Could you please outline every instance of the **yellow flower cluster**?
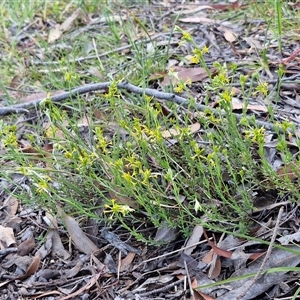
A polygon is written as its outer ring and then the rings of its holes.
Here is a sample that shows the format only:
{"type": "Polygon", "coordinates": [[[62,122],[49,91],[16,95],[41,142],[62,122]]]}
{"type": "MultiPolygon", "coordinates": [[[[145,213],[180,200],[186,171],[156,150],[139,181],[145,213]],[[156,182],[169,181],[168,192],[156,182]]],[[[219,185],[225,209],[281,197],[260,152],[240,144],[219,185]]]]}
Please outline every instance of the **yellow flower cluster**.
{"type": "Polygon", "coordinates": [[[196,64],[200,63],[203,59],[203,55],[207,53],[209,53],[209,48],[206,46],[205,45],[203,49],[197,48],[193,49],[193,54],[194,54],[190,59],[191,63],[196,64]]]}
{"type": "Polygon", "coordinates": [[[256,91],[254,93],[255,96],[256,94],[261,93],[265,96],[269,95],[268,94],[268,83],[266,82],[260,82],[256,88],[256,91]]]}
{"type": "Polygon", "coordinates": [[[115,199],[111,199],[110,202],[110,204],[105,204],[104,206],[105,208],[104,213],[109,213],[112,215],[108,218],[111,219],[112,219],[114,215],[122,214],[124,216],[131,212],[135,210],[131,208],[127,205],[123,205],[116,203],[116,201],[115,199]]]}
{"type": "Polygon", "coordinates": [[[72,82],[72,81],[77,79],[78,77],[78,75],[73,71],[69,71],[65,73],[65,81],[68,82],[72,82]]]}
{"type": "Polygon", "coordinates": [[[131,131],[131,133],[132,137],[136,138],[139,142],[145,142],[147,139],[149,143],[150,142],[152,141],[161,142],[163,139],[161,132],[161,127],[162,126],[158,125],[153,129],[149,128],[147,125],[141,124],[140,120],[138,118],[134,118],[133,122],[133,126],[131,128],[125,124],[123,122],[123,127],[130,131],[131,131]]]}
{"type": "MultiPolygon", "coordinates": [[[[142,162],[138,157],[137,155],[133,153],[130,157],[124,158],[126,168],[131,170],[132,171],[123,172],[122,177],[126,182],[128,184],[132,186],[135,186],[138,182],[148,186],[149,183],[149,179],[151,178],[155,178],[157,174],[153,174],[151,169],[145,168],[144,169],[142,162]]],[[[118,169],[118,163],[114,164],[118,169]]],[[[123,166],[123,160],[122,162],[122,168],[123,166]]]]}
{"type": "Polygon", "coordinates": [[[98,127],[96,127],[96,129],[94,131],[96,136],[97,142],[96,146],[97,148],[102,150],[103,153],[108,153],[108,149],[107,151],[108,146],[112,144],[112,143],[107,141],[107,138],[103,135],[103,131],[102,128],[98,127]]]}
{"type": "Polygon", "coordinates": [[[188,79],[184,82],[179,82],[175,88],[174,89],[175,92],[177,93],[181,93],[185,90],[187,86],[192,84],[192,83],[191,79],[188,79]]]}
{"type": "Polygon", "coordinates": [[[135,186],[137,183],[135,178],[133,177],[137,174],[136,173],[135,171],[131,173],[127,172],[124,172],[122,176],[129,185],[131,185],[135,186]]]}
{"type": "Polygon", "coordinates": [[[10,146],[16,147],[18,145],[17,141],[17,137],[15,133],[14,132],[10,132],[4,136],[1,140],[2,147],[4,148],[10,146]]]}
{"type": "Polygon", "coordinates": [[[64,156],[68,159],[72,160],[72,161],[76,167],[77,170],[80,171],[84,170],[89,167],[93,164],[97,156],[95,152],[88,153],[87,151],[83,149],[79,150],[74,147],[71,152],[70,151],[63,148],[61,149],[64,150],[64,156]]]}
{"type": "Polygon", "coordinates": [[[281,123],[277,122],[275,123],[275,127],[276,126],[282,129],[285,132],[289,130],[287,129],[293,129],[294,125],[293,123],[286,120],[282,121],[281,123]]]}
{"type": "Polygon", "coordinates": [[[2,121],[0,125],[1,125],[2,132],[0,134],[1,140],[1,144],[2,148],[9,147],[15,147],[18,145],[16,132],[17,130],[17,126],[15,125],[7,125],[3,126],[3,121],[1,120],[2,121]]]}
{"type": "Polygon", "coordinates": [[[93,152],[89,154],[85,150],[81,150],[78,159],[79,159],[79,163],[77,167],[78,170],[82,170],[80,169],[84,168],[91,166],[94,162],[96,157],[96,154],[93,152]]]}
{"type": "Polygon", "coordinates": [[[263,127],[259,128],[253,128],[255,129],[245,131],[245,135],[246,139],[251,139],[252,142],[257,143],[259,144],[264,142],[265,134],[265,128],[263,127]]]}
{"type": "Polygon", "coordinates": [[[50,176],[38,173],[37,171],[33,170],[33,167],[31,166],[29,167],[19,167],[19,169],[18,169],[22,174],[31,176],[34,179],[34,183],[33,184],[36,188],[36,192],[39,194],[44,194],[44,193],[48,194],[50,193],[49,188],[50,190],[50,182],[52,181],[50,177],[50,176]]]}
{"type": "Polygon", "coordinates": [[[220,88],[226,86],[230,81],[230,79],[228,78],[226,70],[222,70],[212,79],[212,83],[213,87],[220,88]]]}
{"type": "Polygon", "coordinates": [[[206,160],[206,156],[205,158],[204,153],[205,152],[204,148],[200,148],[198,144],[195,140],[192,140],[190,143],[190,145],[195,154],[191,157],[194,161],[197,157],[198,158],[206,160]]]}
{"type": "Polygon", "coordinates": [[[17,171],[26,176],[32,175],[34,172],[32,170],[33,166],[31,164],[29,167],[21,166],[17,168],[17,171]]]}
{"type": "Polygon", "coordinates": [[[115,106],[115,98],[120,98],[120,95],[118,91],[118,82],[120,81],[112,81],[109,87],[108,93],[107,93],[103,96],[110,101],[110,104],[112,107],[115,106]]]}
{"type": "Polygon", "coordinates": [[[183,31],[182,34],[182,40],[189,42],[193,40],[193,39],[190,33],[186,31],[183,31]]]}
{"type": "Polygon", "coordinates": [[[48,191],[50,186],[49,185],[50,179],[51,181],[50,177],[46,177],[41,179],[39,179],[41,180],[36,183],[37,188],[36,192],[40,194],[45,192],[48,193],[50,192],[48,191]]]}
{"type": "Polygon", "coordinates": [[[234,92],[232,91],[227,90],[229,89],[225,89],[220,95],[221,101],[226,101],[224,102],[230,103],[232,102],[232,98],[234,94],[234,92]]]}

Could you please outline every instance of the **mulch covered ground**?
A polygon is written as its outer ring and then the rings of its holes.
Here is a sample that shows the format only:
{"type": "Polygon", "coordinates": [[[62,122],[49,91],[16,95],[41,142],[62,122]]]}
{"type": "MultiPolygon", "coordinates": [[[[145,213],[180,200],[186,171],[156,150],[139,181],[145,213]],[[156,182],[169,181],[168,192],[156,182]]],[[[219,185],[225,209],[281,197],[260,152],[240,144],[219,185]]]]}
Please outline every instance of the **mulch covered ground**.
{"type": "MultiPolygon", "coordinates": [[[[59,217],[54,217],[39,207],[28,207],[11,195],[16,185],[1,179],[0,252],[0,295],[1,299],[142,299],[290,299],[298,288],[299,270],[291,272],[273,269],[283,267],[296,267],[300,262],[300,255],[256,241],[247,241],[229,234],[222,234],[204,230],[201,226],[195,226],[191,237],[185,238],[174,229],[166,228],[157,229],[145,221],[140,227],[140,233],[159,242],[169,242],[160,246],[153,246],[135,239],[117,223],[109,228],[106,222],[69,216],[62,213],[59,217]],[[240,275],[240,280],[216,285],[212,283],[240,275]],[[213,284],[200,289],[196,287],[213,284]]],[[[205,85],[208,81],[202,69],[192,65],[182,65],[176,58],[178,54],[185,57],[191,55],[188,44],[179,45],[181,34],[165,33],[164,27],[172,28],[175,17],[180,13],[177,23],[184,30],[190,33],[200,47],[210,47],[205,60],[209,68],[213,69],[213,63],[217,61],[221,64],[234,63],[239,66],[234,82],[235,92],[234,113],[242,113],[243,101],[240,90],[240,74],[250,76],[257,71],[261,81],[268,83],[269,97],[261,95],[249,99],[247,114],[254,115],[257,120],[269,124],[268,104],[272,106],[277,121],[288,120],[293,122],[299,127],[300,118],[299,85],[299,44],[293,39],[298,33],[292,32],[283,36],[282,53],[278,52],[278,43],[271,31],[267,31],[267,25],[264,19],[247,19],[247,4],[232,3],[228,5],[205,3],[182,4],[169,1],[163,1],[143,7],[132,6],[132,10],[139,18],[155,24],[156,31],[152,35],[163,50],[170,45],[169,67],[173,67],[183,79],[191,79],[191,91],[200,105],[206,97],[205,85]],[[223,13],[229,9],[235,11],[225,20],[218,19],[218,13],[223,13]],[[277,72],[280,64],[284,67],[285,72],[280,80],[277,72]],[[267,59],[268,65],[263,61],[262,52],[267,59]],[[235,15],[245,16],[237,21],[235,15]]],[[[267,193],[257,192],[254,200],[256,209],[249,217],[257,221],[257,227],[253,229],[253,236],[278,245],[286,245],[299,241],[299,206],[290,200],[287,192],[283,195],[274,190],[267,193]]],[[[24,24],[21,36],[17,36],[19,47],[30,48],[31,57],[26,60],[27,65],[47,67],[40,58],[39,49],[32,44],[32,38],[43,30],[50,32],[51,26],[45,21],[44,26],[24,24]]],[[[79,35],[90,31],[97,32],[101,26],[107,26],[106,21],[97,19],[94,23],[84,24],[79,28],[70,29],[59,37],[70,43],[79,35]]],[[[281,168],[282,161],[276,150],[277,137],[273,131],[268,130],[269,142],[266,146],[271,164],[282,173],[289,172],[281,168]]],[[[158,80],[154,73],[149,88],[159,91],[168,84],[167,71],[158,80]]],[[[13,183],[26,190],[30,190],[30,182],[22,176],[14,174],[13,183]]],[[[295,141],[297,137],[290,136],[291,152],[296,156],[299,150],[295,141]]],[[[126,51],[126,56],[134,55],[129,44],[114,51],[126,51]]],[[[32,112],[19,115],[25,121],[36,116],[32,112]]],[[[213,95],[210,101],[210,109],[219,105],[213,95]]],[[[27,109],[35,98],[20,103],[27,109]]],[[[299,175],[290,170],[290,179],[297,180],[299,175]]],[[[2,102],[2,115],[15,111],[15,106],[8,113],[2,102]]],[[[299,251],[296,245],[290,246],[291,251],[299,251]]],[[[126,18],[128,11],[124,10],[119,13],[126,18]]],[[[80,57],[74,60],[79,62],[89,58],[80,57]]],[[[136,42],[143,43],[143,37],[136,42]]],[[[105,59],[109,59],[109,54],[105,54],[105,59]]],[[[296,5],[290,9],[298,9],[296,5]]],[[[12,29],[11,36],[15,34],[12,29]]]]}

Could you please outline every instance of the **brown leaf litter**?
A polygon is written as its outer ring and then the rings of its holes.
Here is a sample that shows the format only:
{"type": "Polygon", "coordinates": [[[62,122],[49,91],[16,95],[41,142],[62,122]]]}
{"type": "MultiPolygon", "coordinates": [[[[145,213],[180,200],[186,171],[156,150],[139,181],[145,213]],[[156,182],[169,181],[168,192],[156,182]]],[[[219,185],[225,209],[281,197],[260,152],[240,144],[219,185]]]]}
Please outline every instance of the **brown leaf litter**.
{"type": "MultiPolygon", "coordinates": [[[[299,242],[299,207],[275,191],[269,191],[261,195],[259,190],[253,197],[256,207],[249,218],[254,224],[251,229],[252,240],[246,241],[242,235],[238,237],[230,234],[221,235],[212,229],[205,231],[201,225],[195,225],[187,241],[174,229],[164,225],[158,230],[148,226],[141,227],[145,236],[154,237],[156,242],[167,242],[167,245],[150,246],[133,238],[117,226],[107,227],[105,222],[77,219],[61,211],[57,217],[34,207],[28,207],[12,197],[6,195],[5,191],[13,189],[11,183],[1,177],[0,253],[1,299],[144,299],[236,299],[243,294],[243,299],[266,299],[290,296],[297,288],[298,274],[289,274],[279,267],[294,268],[300,264],[299,247],[290,244],[299,242]],[[277,240],[272,251],[264,262],[269,249],[256,238],[268,240],[275,236],[277,240]],[[277,216],[283,209],[285,216],[283,220],[277,216]],[[229,278],[237,278],[232,283],[225,280],[229,278]],[[288,245],[284,250],[280,245],[288,245]],[[275,232],[276,223],[280,224],[275,232]],[[92,230],[84,226],[93,226],[92,230]]],[[[161,9],[167,13],[163,19],[153,17],[152,21],[157,21],[157,29],[162,32],[165,25],[172,27],[174,17],[180,15],[179,24],[193,35],[197,44],[209,46],[210,52],[205,58],[213,74],[213,62],[219,61],[223,64],[237,63],[240,68],[236,75],[236,83],[241,74],[248,76],[261,69],[261,78],[275,87],[277,83],[276,69],[280,63],[284,65],[285,75],[280,93],[281,101],[267,100],[261,95],[250,97],[246,106],[239,87],[235,87],[235,101],[231,104],[234,110],[245,109],[248,114],[254,114],[258,120],[268,120],[268,105],[272,105],[279,119],[291,120],[299,127],[300,120],[299,91],[299,47],[286,41],[282,57],[277,53],[277,44],[266,47],[264,40],[266,25],[262,20],[258,23],[246,20],[238,25],[228,21],[224,22],[215,18],[212,12],[233,9],[239,12],[245,7],[237,1],[227,4],[200,3],[196,5],[179,4],[174,1],[158,1],[161,9]],[[263,66],[259,53],[268,50],[270,65],[263,66]]],[[[60,23],[56,24],[46,34],[37,32],[45,29],[41,20],[36,22],[37,34],[49,43],[59,43],[63,38],[71,40],[81,33],[90,31],[98,24],[103,25],[108,19],[95,18],[79,9],[60,23]],[[83,27],[75,31],[74,25],[77,21],[83,27]]],[[[190,92],[200,104],[206,97],[203,87],[209,78],[206,70],[197,66],[184,67],[178,59],[170,56],[169,66],[173,66],[180,80],[191,80],[190,92]]],[[[282,158],[276,156],[277,136],[271,132],[267,143],[267,159],[278,175],[297,181],[299,177],[297,164],[284,164],[282,158]]],[[[43,58],[44,54],[35,49],[35,34],[22,35],[16,37],[19,47],[27,47],[37,57],[43,58]]],[[[159,86],[165,87],[178,82],[169,79],[167,70],[158,71],[159,76],[149,78],[159,86]]],[[[41,90],[26,97],[21,93],[11,92],[11,97],[19,97],[23,103],[34,101],[41,95],[46,97],[48,92],[41,90]]],[[[31,152],[36,163],[41,158],[34,148],[23,141],[19,144],[21,151],[31,152]]],[[[15,184],[29,190],[27,179],[16,174],[12,178],[15,184]]],[[[112,17],[110,21],[118,24],[133,16],[121,10],[120,15],[112,17]]],[[[10,89],[18,88],[23,83],[19,75],[11,80],[10,89]]],[[[175,137],[179,133],[175,128],[162,132],[165,137],[175,137]]],[[[173,55],[178,50],[186,58],[191,54],[187,48],[174,49],[173,55]]],[[[123,45],[118,51],[131,55],[131,46],[123,45]]],[[[188,129],[195,134],[201,129],[199,123],[195,123],[188,129]]],[[[161,47],[179,45],[179,40],[175,38],[170,43],[161,43],[161,47]]],[[[146,34],[137,30],[134,34],[137,41],[146,34]]],[[[297,145],[291,137],[288,146],[299,150],[297,145]]],[[[166,42],[160,31],[155,37],[162,42],[166,42]]],[[[77,63],[96,56],[75,58],[77,63]]],[[[120,204],[133,199],[119,197],[120,204]]],[[[211,98],[209,104],[218,103],[218,98],[211,98]]],[[[95,112],[99,119],[104,118],[104,113],[95,112]]],[[[87,126],[88,120],[82,119],[82,126],[87,126]]],[[[156,12],[154,7],[151,13],[156,12]]]]}

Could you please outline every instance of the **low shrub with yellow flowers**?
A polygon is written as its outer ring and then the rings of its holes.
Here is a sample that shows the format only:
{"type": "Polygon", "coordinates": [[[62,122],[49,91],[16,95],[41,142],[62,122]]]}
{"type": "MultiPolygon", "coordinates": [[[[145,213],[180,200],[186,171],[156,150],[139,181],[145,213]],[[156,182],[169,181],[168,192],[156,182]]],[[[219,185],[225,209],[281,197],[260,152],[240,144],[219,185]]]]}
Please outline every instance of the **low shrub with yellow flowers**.
{"type": "MultiPolygon", "coordinates": [[[[174,89],[176,93],[186,92],[191,100],[190,110],[184,110],[171,103],[164,103],[169,112],[167,116],[158,103],[148,96],[122,94],[118,89],[117,80],[113,81],[105,95],[97,96],[97,109],[103,109],[108,116],[105,120],[95,120],[92,103],[88,110],[74,109],[71,115],[68,110],[48,99],[41,104],[40,108],[49,123],[44,132],[38,139],[33,135],[27,133],[27,139],[33,144],[38,155],[34,157],[18,150],[18,127],[0,122],[0,138],[1,148],[7,157],[15,157],[13,171],[22,175],[29,179],[32,189],[19,195],[23,200],[28,198],[28,203],[37,204],[55,211],[56,204],[60,203],[67,212],[91,217],[112,222],[119,221],[138,238],[143,238],[135,226],[137,220],[150,222],[157,227],[164,223],[171,227],[178,227],[185,235],[197,223],[215,227],[223,225],[247,232],[249,223],[248,217],[253,208],[252,196],[254,187],[263,189],[274,188],[274,184],[285,190],[296,193],[288,183],[286,178],[278,177],[268,162],[264,153],[266,129],[256,125],[255,121],[247,116],[244,108],[244,116],[238,121],[232,109],[234,94],[233,82],[237,66],[216,62],[212,65],[215,70],[213,75],[205,62],[205,55],[209,50],[205,45],[201,50],[190,33],[176,27],[176,31],[182,35],[181,43],[190,43],[192,50],[191,63],[202,66],[207,72],[209,79],[203,86],[208,95],[214,95],[217,106],[214,112],[208,108],[202,112],[193,113],[193,104],[197,102],[190,93],[191,79],[182,81],[173,69],[169,70],[169,75],[177,79],[174,89]],[[89,113],[90,122],[85,133],[79,130],[77,120],[85,117],[89,113]],[[200,130],[192,133],[191,126],[199,122],[200,130]],[[50,151],[44,151],[44,145],[51,145],[50,151]],[[102,210],[100,216],[98,204],[102,210]]],[[[241,75],[238,79],[245,102],[251,97],[268,97],[269,86],[256,73],[251,76],[241,75]]],[[[287,141],[295,128],[287,120],[276,124],[277,131],[282,133],[276,146],[286,163],[292,160],[287,141]]],[[[79,80],[72,69],[65,74],[65,82],[70,83],[79,80]]],[[[203,100],[208,104],[209,97],[203,100]]]]}

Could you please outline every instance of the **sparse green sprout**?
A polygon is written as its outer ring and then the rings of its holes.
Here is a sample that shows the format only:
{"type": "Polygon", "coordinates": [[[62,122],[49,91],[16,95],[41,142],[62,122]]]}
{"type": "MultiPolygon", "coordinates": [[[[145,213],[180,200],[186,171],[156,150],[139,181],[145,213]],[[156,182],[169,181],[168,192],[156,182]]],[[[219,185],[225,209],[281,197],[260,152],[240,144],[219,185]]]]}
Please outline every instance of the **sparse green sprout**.
{"type": "Polygon", "coordinates": [[[245,172],[244,168],[241,168],[238,173],[239,173],[240,177],[243,178],[244,178],[245,174],[245,172]]]}
{"type": "Polygon", "coordinates": [[[213,67],[220,71],[223,70],[223,67],[219,61],[215,61],[214,63],[213,61],[213,67]]]}
{"type": "Polygon", "coordinates": [[[177,25],[175,25],[174,30],[174,32],[181,32],[182,34],[183,30],[177,25]]]}
{"type": "Polygon", "coordinates": [[[174,177],[173,170],[170,168],[168,168],[168,169],[165,175],[164,174],[165,179],[169,182],[173,182],[174,181],[174,177]]]}
{"type": "Polygon", "coordinates": [[[239,122],[239,124],[243,126],[248,127],[250,126],[248,118],[244,116],[244,117],[241,118],[239,122]]]}
{"type": "Polygon", "coordinates": [[[147,103],[150,103],[153,99],[154,97],[146,95],[143,96],[147,103]]]}
{"type": "Polygon", "coordinates": [[[231,63],[230,65],[230,69],[234,72],[232,73],[235,73],[238,67],[239,66],[235,63],[231,63]]]}
{"type": "Polygon", "coordinates": [[[241,73],[239,80],[242,87],[244,87],[247,81],[247,76],[242,74],[241,73]]]}
{"type": "Polygon", "coordinates": [[[285,74],[283,73],[285,73],[283,64],[279,64],[278,71],[277,72],[280,78],[285,74]]]}
{"type": "Polygon", "coordinates": [[[281,140],[277,143],[276,148],[279,152],[284,152],[287,148],[287,144],[285,140],[283,139],[279,139],[281,140]]]}

